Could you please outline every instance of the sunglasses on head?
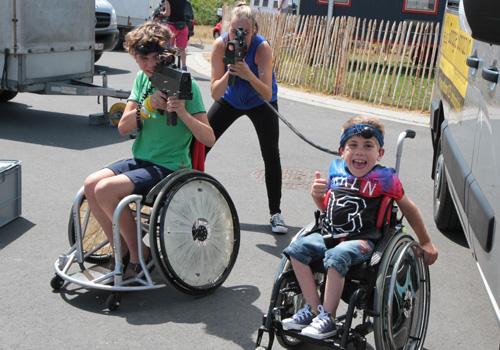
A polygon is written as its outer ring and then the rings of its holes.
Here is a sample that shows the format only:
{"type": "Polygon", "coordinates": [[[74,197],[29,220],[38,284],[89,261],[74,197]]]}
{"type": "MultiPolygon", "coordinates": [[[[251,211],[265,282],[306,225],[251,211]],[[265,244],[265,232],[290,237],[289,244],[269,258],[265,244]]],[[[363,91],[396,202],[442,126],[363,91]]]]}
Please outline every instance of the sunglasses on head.
{"type": "Polygon", "coordinates": [[[142,45],[137,48],[136,54],[145,55],[147,55],[154,52],[161,53],[165,51],[165,50],[163,47],[159,46],[156,44],[150,44],[148,45],[142,45]]]}
{"type": "Polygon", "coordinates": [[[340,146],[343,147],[347,139],[355,135],[359,135],[366,139],[369,139],[375,136],[379,142],[382,148],[384,144],[384,139],[381,133],[378,129],[371,125],[367,124],[356,124],[347,128],[342,134],[340,142],[340,146]]]}

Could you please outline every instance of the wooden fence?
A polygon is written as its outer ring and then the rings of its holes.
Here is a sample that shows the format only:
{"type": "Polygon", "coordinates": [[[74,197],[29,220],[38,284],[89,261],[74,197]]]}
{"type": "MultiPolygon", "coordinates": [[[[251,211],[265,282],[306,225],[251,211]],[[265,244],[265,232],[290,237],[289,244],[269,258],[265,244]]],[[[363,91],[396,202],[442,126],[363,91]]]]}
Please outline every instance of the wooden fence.
{"type": "MultiPolygon", "coordinates": [[[[389,22],[361,19],[353,17],[333,17],[329,23],[326,17],[257,13],[258,32],[268,40],[273,52],[275,74],[278,81],[287,84],[300,87],[309,91],[341,96],[367,101],[377,104],[420,111],[428,111],[431,98],[439,41],[440,25],[433,23],[389,22]]],[[[226,29],[230,18],[225,18],[226,29]]]]}

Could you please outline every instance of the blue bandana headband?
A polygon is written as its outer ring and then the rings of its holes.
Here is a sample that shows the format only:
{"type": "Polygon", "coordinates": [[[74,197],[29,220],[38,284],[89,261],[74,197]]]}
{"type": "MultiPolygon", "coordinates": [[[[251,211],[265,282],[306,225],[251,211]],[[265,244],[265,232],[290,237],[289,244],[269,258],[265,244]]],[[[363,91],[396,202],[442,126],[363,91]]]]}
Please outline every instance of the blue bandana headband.
{"type": "Polygon", "coordinates": [[[136,54],[145,55],[155,52],[161,53],[165,51],[165,50],[163,47],[159,46],[156,44],[151,44],[147,45],[142,45],[137,48],[136,54]]]}
{"type": "Polygon", "coordinates": [[[381,148],[384,144],[384,138],[381,132],[375,127],[369,124],[355,124],[345,129],[341,137],[340,142],[340,146],[343,147],[346,141],[352,136],[356,135],[360,135],[365,138],[368,139],[372,137],[376,137],[379,142],[381,148]]]}

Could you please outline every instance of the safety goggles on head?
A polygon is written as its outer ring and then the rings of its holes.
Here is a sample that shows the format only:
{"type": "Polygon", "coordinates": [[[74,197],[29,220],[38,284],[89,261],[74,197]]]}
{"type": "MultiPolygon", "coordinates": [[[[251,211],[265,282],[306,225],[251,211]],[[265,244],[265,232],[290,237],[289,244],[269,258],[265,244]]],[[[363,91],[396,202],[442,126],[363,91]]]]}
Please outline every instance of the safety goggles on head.
{"type": "Polygon", "coordinates": [[[374,137],[379,141],[380,147],[383,147],[384,143],[384,138],[381,132],[375,127],[371,125],[367,124],[355,124],[345,129],[341,137],[340,142],[340,147],[344,146],[346,141],[352,136],[359,135],[367,139],[374,137]]]}
{"type": "Polygon", "coordinates": [[[147,45],[142,45],[137,48],[136,54],[138,55],[142,55],[146,56],[149,54],[154,52],[161,53],[166,51],[164,48],[156,44],[149,44],[147,45]]]}

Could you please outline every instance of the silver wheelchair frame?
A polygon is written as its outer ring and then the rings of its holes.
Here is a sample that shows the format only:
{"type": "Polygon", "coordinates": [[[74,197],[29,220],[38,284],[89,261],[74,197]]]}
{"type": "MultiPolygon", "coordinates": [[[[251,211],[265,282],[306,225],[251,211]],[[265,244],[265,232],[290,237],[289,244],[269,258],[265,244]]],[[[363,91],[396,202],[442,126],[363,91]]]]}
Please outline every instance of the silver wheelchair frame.
{"type": "Polygon", "coordinates": [[[78,192],[73,203],[68,230],[68,236],[71,247],[66,253],[60,255],[54,264],[55,274],[51,281],[51,287],[55,290],[62,288],[65,282],[74,283],[86,288],[106,290],[111,292],[106,302],[108,310],[115,310],[120,306],[121,300],[120,292],[135,291],[162,288],[169,285],[186,294],[194,296],[202,296],[212,293],[225,281],[233,267],[239,251],[240,227],[235,207],[225,188],[214,178],[206,173],[190,169],[176,171],[164,179],[145,196],[134,194],[128,196],[120,201],[113,215],[113,236],[116,267],[112,272],[101,265],[109,260],[111,252],[107,238],[90,211],[85,199],[83,186],[78,192]],[[135,278],[123,279],[123,262],[119,222],[124,208],[130,208],[136,219],[140,262],[142,270],[135,278]],[[190,252],[189,257],[199,261],[207,256],[207,251],[216,252],[215,257],[217,264],[208,261],[194,265],[182,257],[177,257],[167,246],[178,242],[190,252]],[[141,241],[149,234],[150,248],[153,260],[147,263],[143,258],[141,241]],[[150,271],[154,266],[164,283],[156,282],[150,271]],[[183,214],[176,213],[176,206],[182,207],[183,214]],[[201,265],[212,265],[212,269],[201,265]],[[193,203],[189,203],[188,199],[193,199],[193,203]]]}
{"type": "MultiPolygon", "coordinates": [[[[362,264],[351,267],[346,277],[342,299],[347,305],[347,313],[337,316],[336,320],[340,326],[339,332],[331,338],[319,340],[302,335],[300,331],[283,329],[281,320],[292,316],[306,304],[288,257],[283,256],[275,279],[268,311],[263,317],[262,325],[259,329],[255,349],[271,349],[275,338],[284,347],[289,349],[297,347],[300,343],[310,343],[338,350],[345,350],[350,343],[357,350],[365,350],[367,345],[366,335],[373,331],[376,349],[380,350],[411,349],[419,350],[423,348],[427,329],[430,309],[430,277],[428,267],[423,263],[421,246],[411,236],[405,233],[405,228],[402,223],[403,218],[397,218],[397,207],[392,201],[382,213],[384,218],[391,217],[383,229],[383,237],[377,244],[370,260],[362,264]],[[267,346],[262,345],[265,333],[268,337],[267,346]],[[361,314],[361,321],[354,325],[354,320],[361,314]]],[[[324,282],[327,277],[322,262],[311,265],[320,297],[324,297],[324,282]]],[[[404,138],[414,138],[416,132],[407,130],[400,134],[398,140],[395,170],[399,170],[404,138]]],[[[320,214],[317,210],[315,220],[305,227],[295,236],[294,240],[307,233],[316,230],[319,224],[320,214]]]]}

